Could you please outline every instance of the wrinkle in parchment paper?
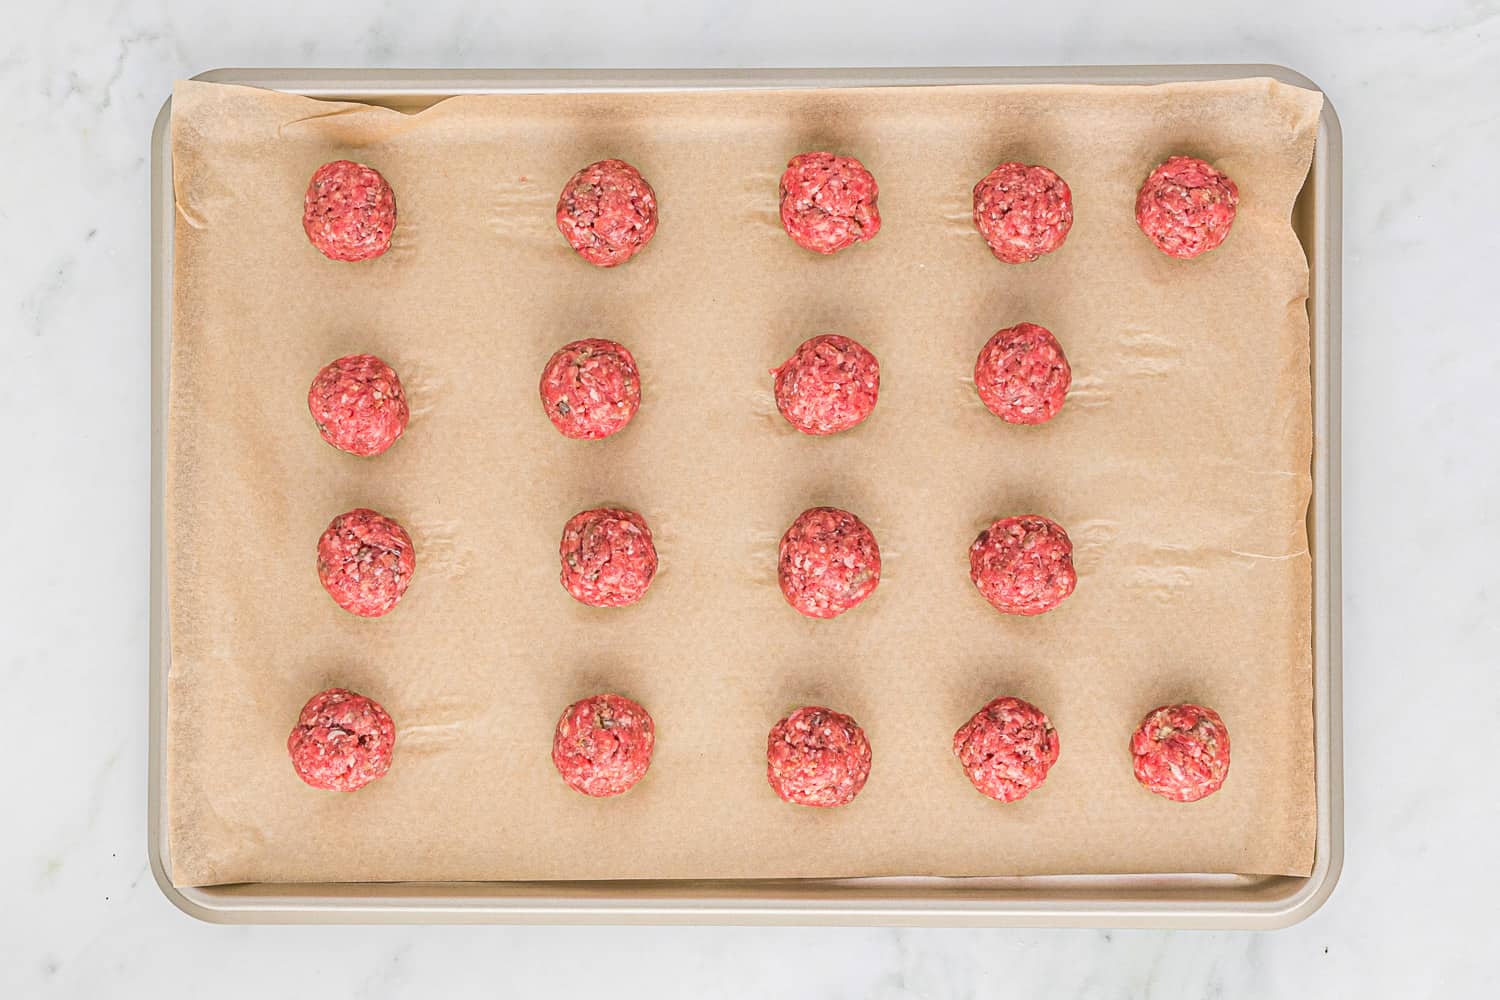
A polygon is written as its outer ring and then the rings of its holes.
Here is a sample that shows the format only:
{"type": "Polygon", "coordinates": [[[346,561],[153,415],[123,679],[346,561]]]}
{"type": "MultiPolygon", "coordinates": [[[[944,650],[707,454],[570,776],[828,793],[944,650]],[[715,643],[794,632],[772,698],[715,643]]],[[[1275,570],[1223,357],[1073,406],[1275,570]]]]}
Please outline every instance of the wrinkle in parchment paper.
{"type": "Polygon", "coordinates": [[[179,83],[173,107],[176,232],[168,487],[171,654],[168,758],[172,878],[181,885],[237,881],[519,879],[1165,872],[1308,873],[1315,841],[1309,569],[1305,524],[1311,444],[1305,257],[1288,220],[1310,160],[1320,96],[1266,80],[1153,87],[942,87],[824,91],[459,97],[414,116],[227,86],[179,83]],[[822,503],[854,510],[879,537],[886,575],[867,603],[830,623],[800,619],[775,587],[776,539],[801,509],[822,503]],[[966,547],[991,518],[1025,511],[1056,518],[1075,539],[1080,585],[1059,611],[1027,620],[999,616],[968,582],[966,547]],[[765,784],[765,734],[778,717],[800,703],[822,703],[857,717],[874,745],[873,775],[852,806],[822,811],[783,805],[765,784]],[[353,796],[314,791],[295,779],[284,741],[305,699],[336,684],[376,697],[398,724],[395,764],[387,777],[353,796]],[[884,228],[874,241],[825,260],[795,247],[776,223],[776,181],[787,158],[813,147],[858,156],[879,180],[884,228]],[[657,752],[649,775],[626,796],[594,802],[567,789],[549,763],[552,727],[568,702],[607,689],[638,699],[657,720],[657,752]],[[564,181],[583,164],[614,155],[638,165],[660,196],[661,229],[637,260],[605,272],[577,260],[554,229],[551,208],[564,181]],[[852,432],[821,440],[799,436],[775,413],[768,370],[822,331],[855,336],[882,360],[882,396],[872,417],[852,432]],[[314,542],[332,516],[360,505],[397,517],[415,538],[418,568],[402,605],[377,622],[341,613],[316,583],[314,542]],[[630,347],[642,370],[644,406],[625,432],[600,443],[566,441],[544,417],[535,387],[546,358],[565,341],[610,335],[630,347]],[[599,611],[575,604],[558,585],[557,537],[571,513],[605,503],[640,510],[656,534],[661,571],[643,603],[599,611]],[[1223,248],[1186,263],[1160,255],[1133,225],[1134,190],[1154,164],[1177,152],[1207,157],[1240,185],[1240,217],[1223,248]],[[1059,729],[1062,756],[1043,787],[1020,803],[1000,806],[971,789],[951,752],[952,733],[988,699],[1007,693],[1041,705],[1059,729]],[[1184,699],[1215,706],[1231,730],[1235,757],[1223,792],[1188,807],[1150,796],[1131,778],[1128,737],[1149,708],[1184,699]],[[995,262],[968,220],[971,185],[1005,158],[1048,164],[1071,184],[1077,220],[1063,249],[1030,265],[995,262]],[[311,376],[332,357],[367,350],[402,373],[414,411],[408,434],[386,455],[364,461],[325,446],[304,407],[311,376]],[[1068,352],[1076,382],[1061,416],[1041,428],[1005,426],[981,406],[969,378],[977,351],[995,330],[1025,320],[1050,327],[1068,352]],[[341,156],[376,165],[394,186],[400,215],[391,252],[368,264],[327,262],[305,241],[300,199],[316,166],[341,156]]]}

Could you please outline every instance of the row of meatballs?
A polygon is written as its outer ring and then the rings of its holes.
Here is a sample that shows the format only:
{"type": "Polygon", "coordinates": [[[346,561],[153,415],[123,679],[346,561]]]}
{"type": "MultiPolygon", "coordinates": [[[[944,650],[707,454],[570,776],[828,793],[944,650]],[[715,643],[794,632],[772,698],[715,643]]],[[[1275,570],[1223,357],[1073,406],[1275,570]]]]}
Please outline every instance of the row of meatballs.
{"type": "MultiPolygon", "coordinates": [[[[881,373],[878,358],[858,341],[840,334],[821,334],[804,341],[787,361],[771,370],[776,407],[789,424],[804,435],[827,436],[852,429],[870,416],[878,401],[881,373]]],[[[601,440],[622,431],[642,405],[641,375],[634,357],[624,345],[608,339],[588,338],[566,344],[549,358],[540,377],[539,394],[544,413],[561,434],[575,440],[601,440]]],[[[308,407],[324,440],[343,451],[367,457],[385,452],[404,434],[409,420],[409,403],[402,381],[392,366],[371,353],[338,357],[318,371],[308,392],[308,407]]],[[[1071,367],[1058,340],[1047,328],[1031,323],[1022,323],[995,332],[980,350],[972,373],[977,394],[988,410],[1009,424],[1038,426],[1060,413],[1072,380],[1071,367]]]]}
{"type": "MultiPolygon", "coordinates": [[[[875,238],[881,227],[876,180],[858,159],[817,150],[792,157],[780,181],[780,219],[789,237],[802,248],[827,255],[875,238]]],[[[559,231],[581,258],[599,267],[617,267],[645,248],[658,228],[656,192],[635,167],[617,158],[591,163],[565,183],[554,212],[559,231]]],[[[1048,167],[1005,161],[980,180],[973,188],[973,221],[997,260],[1013,264],[1031,262],[1062,247],[1074,221],[1073,200],[1068,184],[1048,167]]],[[[1218,247],[1229,234],[1240,198],[1235,182],[1203,160],[1177,154],[1152,169],[1138,190],[1135,211],[1138,227],[1163,253],[1186,260],[1218,247]]],[[[317,168],[305,193],[303,225],[311,244],[329,259],[353,262],[375,259],[388,251],[398,216],[393,188],[376,168],[342,159],[317,168]]]]}
{"type": "MultiPolygon", "coordinates": [[[[803,806],[832,807],[849,804],[863,788],[871,772],[872,750],[864,730],[848,715],[817,705],[798,708],[771,727],[766,752],[768,784],[783,801],[803,806]]],[[[337,687],[317,694],[304,706],[287,742],[295,772],[307,785],[326,790],[352,792],[383,776],[392,764],[396,729],[389,714],[370,698],[337,687]]],[[[655,743],[655,724],[645,708],[627,697],[607,692],[570,704],[557,723],[551,760],[568,786],[590,797],[611,797],[628,791],[647,774],[655,743]]],[[[1041,709],[1017,697],[997,697],[982,708],[955,733],[951,747],[972,785],[984,795],[999,802],[1015,802],[1041,786],[1060,754],[1058,733],[1041,709]]],[[[1177,802],[1194,802],[1220,789],[1228,773],[1230,748],[1228,732],[1218,713],[1201,705],[1177,704],[1150,711],[1131,736],[1129,746],[1136,778],[1147,790],[1177,802]]]]}
{"type": "MultiPolygon", "coordinates": [[[[807,618],[832,619],[856,607],[874,593],[881,576],[881,554],[873,532],[859,517],[840,508],[819,506],[801,513],[779,540],[777,581],[788,604],[807,618]]],[[[1035,616],[1054,609],[1073,593],[1077,582],[1070,538],[1061,526],[1040,514],[1001,518],[982,531],[969,548],[970,576],[981,595],[996,609],[1010,615],[1035,616]]],[[[408,589],[416,566],[415,548],[407,531],[393,519],[364,507],[336,516],[317,541],[317,573],[321,584],[340,608],[364,618],[378,618],[392,611],[408,589]]],[[[576,600],[591,607],[614,608],[635,604],[644,597],[657,572],[658,557],[646,519],[634,511],[605,507],[580,512],[565,522],[559,547],[561,585],[576,600]]]]}

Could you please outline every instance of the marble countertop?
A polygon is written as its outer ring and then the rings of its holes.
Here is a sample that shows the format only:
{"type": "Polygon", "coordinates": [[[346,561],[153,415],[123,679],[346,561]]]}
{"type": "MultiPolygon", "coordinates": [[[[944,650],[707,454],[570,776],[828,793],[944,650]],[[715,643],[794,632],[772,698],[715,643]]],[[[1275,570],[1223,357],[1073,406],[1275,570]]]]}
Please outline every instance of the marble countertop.
{"type": "Polygon", "coordinates": [[[1500,987],[1493,944],[1500,873],[1492,858],[1500,805],[1488,764],[1500,757],[1496,552],[1500,550],[1500,343],[1493,304],[1500,244],[1493,172],[1500,141],[1500,5],[1493,0],[1202,5],[1051,2],[1025,17],[981,0],[873,1],[847,10],[774,0],[744,5],[658,0],[601,8],[565,0],[534,6],[400,0],[309,13],[295,0],[244,3],[129,0],[27,5],[12,13],[0,54],[7,138],[0,159],[0,264],[8,476],[0,493],[8,571],[0,577],[0,658],[10,793],[0,829],[0,996],[196,996],[255,997],[317,985],[318,995],[541,996],[583,981],[621,996],[976,997],[1015,993],[1041,997],[1495,996],[1500,987]],[[1346,145],[1344,398],[1346,870],[1330,903],[1300,926],[1274,933],[745,928],[213,927],[185,918],[162,897],[145,865],[148,456],[148,135],[172,80],[220,66],[804,66],[1211,62],[1282,62],[1317,80],[1341,113],[1346,145]]]}

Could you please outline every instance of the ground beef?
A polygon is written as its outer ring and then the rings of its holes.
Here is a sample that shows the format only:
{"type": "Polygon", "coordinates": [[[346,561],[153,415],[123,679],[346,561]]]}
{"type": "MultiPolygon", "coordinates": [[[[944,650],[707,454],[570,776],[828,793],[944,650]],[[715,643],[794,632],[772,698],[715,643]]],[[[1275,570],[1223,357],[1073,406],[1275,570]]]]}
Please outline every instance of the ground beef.
{"type": "Polygon", "coordinates": [[[388,251],[396,221],[396,205],[391,187],[376,169],[347,160],[339,160],[322,165],[314,174],[306,191],[303,224],[309,240],[323,255],[333,260],[353,262],[376,258],[388,251]]]}
{"type": "Polygon", "coordinates": [[[858,605],[874,591],[880,579],[881,561],[879,549],[872,531],[856,515],[837,508],[817,507],[803,512],[786,531],[780,542],[778,574],[781,589],[788,603],[802,615],[820,619],[834,618],[858,605]]]}
{"type": "Polygon", "coordinates": [[[592,797],[608,797],[626,792],[643,777],[649,766],[654,744],[654,724],[648,713],[636,702],[617,694],[601,694],[576,702],[568,707],[557,724],[552,753],[553,762],[566,783],[575,790],[592,797]]]}
{"type": "Polygon", "coordinates": [[[611,340],[592,338],[569,343],[552,355],[543,372],[540,383],[540,395],[546,414],[561,433],[572,439],[592,440],[607,437],[624,428],[638,410],[641,399],[641,380],[634,358],[624,346],[611,340]]]}
{"type": "Polygon", "coordinates": [[[973,220],[995,257],[1006,263],[1030,262],[1061,247],[1072,225],[1073,212],[1070,188],[1058,175],[1046,167],[1007,162],[1001,164],[975,185],[973,192],[973,220]]]}
{"type": "Polygon", "coordinates": [[[319,580],[335,602],[346,611],[368,619],[383,616],[395,607],[408,587],[415,567],[414,547],[408,533],[395,521],[369,509],[359,508],[335,517],[318,541],[317,566],[319,580]]]}
{"type": "Polygon", "coordinates": [[[778,796],[788,803],[820,807],[840,806],[851,802],[864,786],[870,772],[872,756],[869,742],[862,728],[849,716],[821,707],[802,707],[776,723],[769,734],[767,754],[769,783],[778,796]]]}
{"type": "Polygon", "coordinates": [[[1034,705],[1015,697],[999,697],[987,704],[956,732],[954,739],[954,752],[974,787],[990,798],[1003,802],[1017,801],[1041,785],[1059,756],[1059,738],[1048,717],[1034,705]]]}
{"type": "Polygon", "coordinates": [[[870,415],[877,401],[880,377],[879,361],[865,347],[850,338],[833,333],[811,338],[799,346],[791,358],[773,371],[776,404],[781,413],[797,430],[809,435],[828,435],[852,428],[870,415]]]}
{"type": "Polygon", "coordinates": [[[786,232],[800,247],[823,254],[831,254],[859,242],[872,240],[879,231],[881,222],[877,205],[878,187],[871,173],[856,159],[825,152],[810,152],[797,155],[789,162],[780,182],[780,217],[786,232]]]}
{"type": "Polygon", "coordinates": [[[1077,583],[1072,560],[1072,545],[1064,529],[1053,521],[1039,515],[1023,515],[999,520],[980,533],[970,549],[971,578],[983,596],[997,609],[1008,614],[1031,616],[1053,610],[1072,593],[1077,583]]]}
{"type": "Polygon", "coordinates": [[[1230,744],[1227,729],[1221,717],[1213,709],[1191,704],[1161,706],[1148,714],[1132,737],[1130,745],[1136,779],[1150,791],[1177,802],[1194,802],[1217,791],[1224,783],[1230,764],[1230,744]]]}
{"type": "Polygon", "coordinates": [[[1059,343],[1049,330],[1033,323],[1023,323],[996,332],[980,351],[974,368],[974,381],[981,400],[992,413],[1009,423],[1025,425],[1041,424],[1053,418],[1061,409],[1071,382],[1071,369],[1059,343]]]}
{"type": "Polygon", "coordinates": [[[315,377],[308,393],[308,408],[323,438],[337,449],[360,456],[373,456],[384,452],[403,434],[408,422],[409,410],[400,380],[392,368],[373,354],[343,356],[323,367],[315,377]]]}
{"type": "Polygon", "coordinates": [[[287,746],[295,772],[307,785],[324,790],[352,792],[383,776],[391,767],[395,738],[395,728],[389,715],[379,704],[364,696],[335,687],[315,695],[304,706],[287,740],[287,746]]]}
{"type": "Polygon", "coordinates": [[[618,607],[633,604],[643,597],[656,572],[657,558],[650,530],[641,515],[631,511],[612,508],[598,508],[576,514],[565,525],[560,545],[561,583],[570,595],[582,603],[595,607],[618,607]]]}
{"type": "Polygon", "coordinates": [[[556,220],[559,229],[575,251],[587,261],[600,267],[612,267],[625,262],[645,247],[657,230],[658,212],[655,193],[636,168],[621,160],[610,159],[593,163],[578,171],[564,186],[557,205],[556,220]]]}
{"type": "Polygon", "coordinates": [[[1234,221],[1239,197],[1237,188],[1233,181],[1204,161],[1186,156],[1172,156],[1153,170],[1139,189],[1136,205],[1136,217],[1139,227],[1162,252],[1174,257],[1188,259],[1214,249],[1224,242],[1234,221]]]}

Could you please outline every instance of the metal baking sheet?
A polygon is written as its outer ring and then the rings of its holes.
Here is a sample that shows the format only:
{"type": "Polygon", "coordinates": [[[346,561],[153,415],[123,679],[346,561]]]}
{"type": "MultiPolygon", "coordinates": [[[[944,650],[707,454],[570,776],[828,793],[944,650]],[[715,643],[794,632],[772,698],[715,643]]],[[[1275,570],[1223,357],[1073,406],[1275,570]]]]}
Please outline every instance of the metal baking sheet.
{"type": "MultiPolygon", "coordinates": [[[[1333,889],[1342,860],[1339,706],[1338,355],[1341,143],[1337,119],[1325,100],[1314,160],[1292,220],[1309,258],[1315,442],[1309,532],[1314,568],[1314,693],[1317,835],[1313,872],[1308,878],[1222,875],[1042,876],[1011,878],[893,878],[831,880],[266,884],[173,888],[167,870],[164,762],[168,628],[165,602],[163,496],[173,205],[170,159],[170,106],[164,106],[153,137],[153,455],[150,858],[158,882],[173,903],[196,917],[223,922],[665,922],[1252,927],[1282,927],[1313,912],[1333,889]]],[[[1317,86],[1292,71],[1270,65],[1001,69],[638,71],[388,71],[220,70],[197,78],[412,110],[464,93],[1057,83],[1138,84],[1267,76],[1314,90],[1317,86]]]]}

